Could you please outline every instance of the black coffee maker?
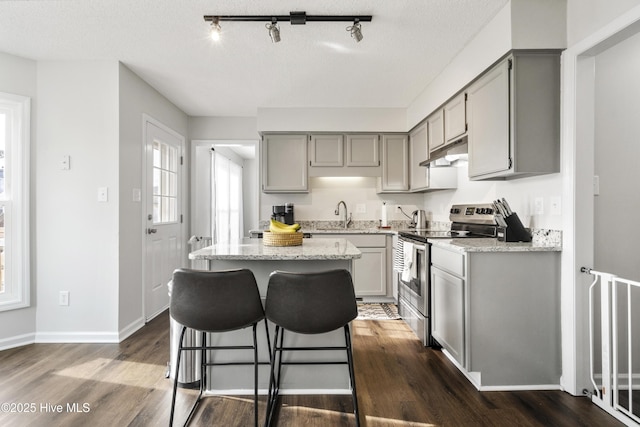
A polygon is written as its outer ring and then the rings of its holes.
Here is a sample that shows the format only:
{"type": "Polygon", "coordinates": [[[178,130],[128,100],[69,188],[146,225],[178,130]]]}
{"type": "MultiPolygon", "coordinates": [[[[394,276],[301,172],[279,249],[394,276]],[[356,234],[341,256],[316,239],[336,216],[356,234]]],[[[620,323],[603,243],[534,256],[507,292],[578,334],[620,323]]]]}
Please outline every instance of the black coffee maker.
{"type": "Polygon", "coordinates": [[[272,214],[271,218],[280,222],[290,225],[294,224],[294,208],[292,203],[287,203],[284,205],[276,205],[272,206],[272,214]]]}

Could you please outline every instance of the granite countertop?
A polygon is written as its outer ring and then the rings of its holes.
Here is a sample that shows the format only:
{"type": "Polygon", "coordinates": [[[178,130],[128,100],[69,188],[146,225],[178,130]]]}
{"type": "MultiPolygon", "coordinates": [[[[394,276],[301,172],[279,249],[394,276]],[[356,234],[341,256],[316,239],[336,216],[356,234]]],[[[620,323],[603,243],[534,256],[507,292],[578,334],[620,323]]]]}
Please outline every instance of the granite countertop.
{"type": "Polygon", "coordinates": [[[264,246],[262,239],[249,239],[245,238],[236,243],[226,243],[213,245],[190,253],[188,259],[195,260],[301,260],[346,260],[360,258],[362,254],[352,243],[343,238],[303,239],[303,244],[299,246],[280,247],[264,246]]]}
{"type": "Polygon", "coordinates": [[[552,252],[558,252],[562,250],[561,244],[555,241],[535,240],[529,243],[519,242],[501,242],[494,238],[469,238],[465,239],[427,239],[435,247],[440,247],[462,253],[475,252],[539,252],[543,251],[552,252]]]}

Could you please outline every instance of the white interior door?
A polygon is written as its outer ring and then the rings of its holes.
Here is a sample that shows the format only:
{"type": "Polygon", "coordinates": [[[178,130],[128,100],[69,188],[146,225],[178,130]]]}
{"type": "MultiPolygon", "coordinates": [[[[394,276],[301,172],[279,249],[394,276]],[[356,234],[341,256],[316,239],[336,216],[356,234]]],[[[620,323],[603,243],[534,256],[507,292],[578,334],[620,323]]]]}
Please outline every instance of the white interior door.
{"type": "Polygon", "coordinates": [[[145,209],[146,214],[145,239],[145,268],[144,287],[145,317],[147,322],[168,307],[169,301],[167,285],[170,280],[173,271],[181,266],[182,255],[181,210],[181,163],[184,138],[157,122],[150,120],[145,120],[145,209]]]}

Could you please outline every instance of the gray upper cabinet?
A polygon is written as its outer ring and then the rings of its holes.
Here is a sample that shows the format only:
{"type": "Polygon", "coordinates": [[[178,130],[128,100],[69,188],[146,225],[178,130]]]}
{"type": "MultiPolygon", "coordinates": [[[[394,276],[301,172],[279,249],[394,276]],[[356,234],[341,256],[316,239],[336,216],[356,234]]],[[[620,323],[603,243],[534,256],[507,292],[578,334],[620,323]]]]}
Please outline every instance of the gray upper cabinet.
{"type": "Polygon", "coordinates": [[[308,164],[307,134],[271,134],[264,136],[261,146],[263,191],[275,193],[289,193],[308,192],[307,168],[308,164]]]}
{"type": "Polygon", "coordinates": [[[429,116],[427,117],[428,135],[428,139],[429,153],[434,151],[444,146],[445,142],[444,129],[444,115],[442,109],[438,109],[429,116]]]}
{"type": "Polygon", "coordinates": [[[309,136],[310,140],[309,147],[310,166],[315,167],[342,167],[344,164],[344,136],[341,134],[313,134],[309,136]]]}
{"type": "Polygon", "coordinates": [[[466,93],[461,93],[448,102],[443,108],[444,120],[444,139],[447,143],[455,141],[465,134],[467,130],[466,103],[467,96],[466,93]]]}
{"type": "Polygon", "coordinates": [[[391,134],[382,136],[382,157],[381,161],[382,171],[378,192],[403,192],[409,190],[409,143],[406,135],[402,134],[391,134]]]}
{"type": "Polygon", "coordinates": [[[347,144],[347,166],[364,167],[380,167],[379,146],[379,134],[355,134],[346,136],[347,144]]]}
{"type": "Polygon", "coordinates": [[[559,172],[560,128],[560,54],[556,51],[514,52],[483,75],[469,87],[467,106],[468,121],[469,177],[473,179],[502,179],[559,172]]]}
{"type": "Polygon", "coordinates": [[[429,185],[427,168],[418,164],[428,158],[428,138],[427,134],[428,124],[423,124],[413,130],[410,134],[410,165],[409,169],[410,173],[410,192],[425,191],[429,185]]]}

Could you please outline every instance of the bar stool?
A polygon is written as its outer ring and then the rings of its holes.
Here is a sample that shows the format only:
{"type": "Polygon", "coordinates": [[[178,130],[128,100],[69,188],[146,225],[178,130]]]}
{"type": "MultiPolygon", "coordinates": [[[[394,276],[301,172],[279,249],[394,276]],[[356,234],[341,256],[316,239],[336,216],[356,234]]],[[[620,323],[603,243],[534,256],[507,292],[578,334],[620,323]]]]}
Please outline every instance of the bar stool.
{"type": "Polygon", "coordinates": [[[252,272],[246,269],[218,271],[203,271],[187,269],[176,269],[173,274],[171,289],[170,314],[175,321],[182,325],[176,364],[169,426],[173,426],[181,353],[185,351],[202,351],[200,391],[196,401],[192,407],[184,424],[188,424],[201,400],[206,384],[206,367],[216,365],[254,365],[254,418],[256,427],[258,423],[258,358],[256,329],[259,322],[264,319],[267,337],[267,344],[270,352],[269,334],[259,292],[255,278],[252,272]],[[253,344],[233,346],[207,346],[206,334],[234,331],[250,326],[253,330],[253,344]],[[206,356],[207,350],[253,350],[254,362],[234,362],[220,363],[208,362],[206,356]],[[202,337],[201,346],[182,346],[187,328],[200,332],[202,337]]]}
{"type": "Polygon", "coordinates": [[[360,426],[349,322],[357,317],[358,311],[351,275],[347,270],[331,270],[326,272],[310,273],[273,272],[270,277],[267,293],[265,313],[268,320],[275,324],[275,337],[272,351],[270,381],[265,426],[270,426],[278,401],[283,365],[347,364],[349,373],[356,426],[360,426]],[[343,328],[345,337],[345,346],[323,347],[284,347],[284,330],[302,334],[320,334],[329,332],[343,328]],[[283,362],[282,357],[284,351],[312,351],[314,350],[346,350],[346,361],[283,362]]]}

